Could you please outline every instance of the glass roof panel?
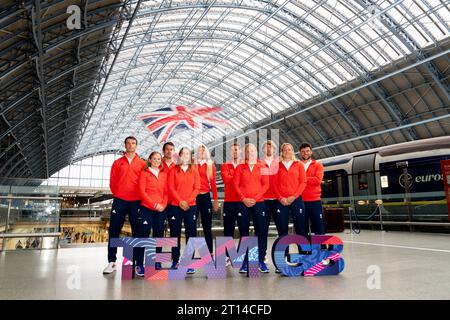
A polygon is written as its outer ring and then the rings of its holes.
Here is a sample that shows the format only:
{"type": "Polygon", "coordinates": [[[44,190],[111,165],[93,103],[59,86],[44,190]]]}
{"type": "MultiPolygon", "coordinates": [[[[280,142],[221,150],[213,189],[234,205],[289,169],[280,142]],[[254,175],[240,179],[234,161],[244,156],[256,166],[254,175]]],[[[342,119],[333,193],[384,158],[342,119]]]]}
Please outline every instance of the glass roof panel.
{"type": "MultiPolygon", "coordinates": [[[[369,8],[354,2],[339,0],[300,2],[296,0],[287,1],[217,0],[208,12],[209,1],[172,0],[169,4],[154,0],[144,0],[129,32],[106,85],[76,153],[77,157],[90,152],[119,148],[125,133],[143,136],[147,148],[157,147],[157,142],[138,117],[140,113],[178,104],[214,104],[223,108],[223,117],[228,117],[231,123],[227,130],[236,130],[269,116],[267,108],[275,113],[320,94],[315,86],[319,81],[328,89],[354,79],[355,75],[366,72],[400,59],[410,52],[399,35],[390,32],[381,18],[372,18],[369,8]],[[349,60],[348,55],[359,62],[363,70],[349,60]],[[118,123],[123,131],[115,132],[118,123]]],[[[388,10],[388,17],[420,48],[449,36],[449,7],[437,0],[403,0],[388,10]]],[[[206,133],[195,141],[211,142],[223,129],[215,129],[214,134],[206,133]]],[[[393,5],[393,1],[375,1],[377,12],[393,5]]],[[[123,37],[128,22],[124,22],[120,33],[123,37]]],[[[189,136],[188,132],[174,138],[189,136]]]]}

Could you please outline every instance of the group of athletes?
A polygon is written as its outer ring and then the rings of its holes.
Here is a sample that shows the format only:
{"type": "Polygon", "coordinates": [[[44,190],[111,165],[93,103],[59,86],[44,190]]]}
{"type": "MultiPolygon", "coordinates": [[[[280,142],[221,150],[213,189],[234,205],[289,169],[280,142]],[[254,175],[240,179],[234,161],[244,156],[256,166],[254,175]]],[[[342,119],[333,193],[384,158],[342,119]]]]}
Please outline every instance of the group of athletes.
{"type": "MultiPolygon", "coordinates": [[[[165,221],[169,221],[170,237],[178,237],[178,247],[172,248],[172,269],[177,269],[180,256],[180,241],[183,222],[184,223],[186,243],[190,237],[197,237],[197,220],[200,216],[203,233],[209,250],[213,255],[212,220],[212,213],[219,210],[218,194],[216,183],[216,167],[206,146],[201,145],[195,154],[188,148],[182,147],[176,157],[174,144],[168,141],[163,145],[162,152],[153,151],[146,161],[140,158],[136,152],[138,142],[135,137],[126,137],[124,155],[113,163],[110,176],[110,188],[114,198],[112,205],[109,229],[109,239],[119,237],[127,214],[131,228],[133,237],[143,238],[148,237],[164,237],[165,221]]],[[[224,185],[224,194],[223,214],[224,236],[234,237],[236,221],[240,237],[249,236],[250,220],[252,220],[259,247],[259,271],[266,274],[270,270],[265,263],[269,225],[273,217],[279,237],[288,234],[289,217],[292,217],[295,233],[307,237],[310,233],[325,234],[321,198],[321,184],[323,176],[323,166],[312,158],[313,151],[310,144],[304,143],[299,147],[300,161],[296,158],[293,146],[289,143],[283,143],[280,148],[280,156],[277,155],[277,145],[269,139],[262,144],[262,159],[258,159],[258,149],[251,143],[244,145],[244,157],[242,158],[242,147],[237,143],[232,144],[230,152],[232,161],[221,165],[221,174],[224,185]]],[[[134,253],[135,276],[144,276],[144,248],[135,248],[134,253]]],[[[116,270],[117,248],[108,246],[108,264],[102,273],[109,274],[116,270]]],[[[247,273],[248,265],[244,261],[240,273],[247,273]]],[[[161,269],[161,263],[155,263],[155,269],[161,269]]],[[[188,269],[187,273],[195,273],[195,269],[188,269]]],[[[157,252],[161,252],[161,248],[157,248],[157,252]]]]}

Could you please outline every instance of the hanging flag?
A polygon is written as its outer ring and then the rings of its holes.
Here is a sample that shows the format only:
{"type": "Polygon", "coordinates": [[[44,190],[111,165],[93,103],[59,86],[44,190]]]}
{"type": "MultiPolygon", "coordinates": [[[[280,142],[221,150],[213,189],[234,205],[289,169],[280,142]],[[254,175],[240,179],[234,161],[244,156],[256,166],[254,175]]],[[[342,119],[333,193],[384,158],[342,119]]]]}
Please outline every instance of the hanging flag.
{"type": "Polygon", "coordinates": [[[188,108],[184,106],[177,106],[175,107],[167,107],[155,110],[150,113],[142,115],[139,117],[145,124],[148,129],[156,138],[159,143],[162,143],[168,141],[171,135],[178,130],[193,130],[210,129],[215,128],[219,125],[224,125],[228,123],[228,121],[216,117],[213,115],[223,110],[221,107],[198,107],[188,108]]]}

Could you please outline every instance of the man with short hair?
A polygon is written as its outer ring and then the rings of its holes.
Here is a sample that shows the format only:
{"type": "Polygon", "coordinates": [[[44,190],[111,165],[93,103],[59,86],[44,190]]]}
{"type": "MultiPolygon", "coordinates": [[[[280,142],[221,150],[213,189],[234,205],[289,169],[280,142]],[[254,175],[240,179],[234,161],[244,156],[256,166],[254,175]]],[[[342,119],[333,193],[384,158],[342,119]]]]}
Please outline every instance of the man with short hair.
{"type": "Polygon", "coordinates": [[[176,165],[175,151],[175,147],[173,143],[171,142],[165,142],[162,149],[163,153],[162,165],[165,171],[166,169],[167,173],[176,165]]]}
{"type": "Polygon", "coordinates": [[[302,162],[306,171],[307,183],[306,187],[303,192],[302,196],[305,206],[305,215],[307,230],[310,222],[311,224],[311,232],[317,235],[324,234],[325,232],[325,228],[323,216],[323,212],[321,198],[321,185],[324,174],[324,170],[323,165],[312,158],[313,153],[311,145],[308,143],[302,143],[299,150],[302,162]]]}
{"type": "Polygon", "coordinates": [[[108,249],[108,265],[103,271],[104,274],[111,274],[116,270],[117,248],[110,246],[110,238],[118,238],[125,221],[125,216],[128,215],[133,237],[137,237],[138,225],[138,216],[140,204],[139,177],[145,166],[145,161],[140,158],[136,153],[137,141],[135,137],[130,136],[125,139],[125,148],[126,150],[121,158],[115,160],[111,168],[110,181],[110,188],[113,195],[113,200],[110,218],[108,249]]]}

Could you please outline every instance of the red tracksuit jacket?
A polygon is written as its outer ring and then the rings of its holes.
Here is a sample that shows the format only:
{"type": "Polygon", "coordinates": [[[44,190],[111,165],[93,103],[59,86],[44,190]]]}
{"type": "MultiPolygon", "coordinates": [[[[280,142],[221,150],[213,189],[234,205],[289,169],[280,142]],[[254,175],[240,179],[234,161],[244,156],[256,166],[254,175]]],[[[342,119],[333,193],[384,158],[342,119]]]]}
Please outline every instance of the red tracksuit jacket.
{"type": "MultiPolygon", "coordinates": [[[[162,162],[162,168],[165,173],[166,171],[167,176],[167,180],[169,180],[169,173],[176,165],[176,161],[172,161],[172,162],[169,167],[163,157],[162,162]]],[[[170,194],[168,194],[168,203],[170,203],[170,194]]]]}
{"type": "Polygon", "coordinates": [[[235,189],[240,201],[241,201],[245,198],[249,198],[253,199],[257,202],[260,202],[264,200],[264,196],[266,192],[269,187],[269,179],[268,175],[264,175],[263,173],[264,166],[259,162],[254,165],[252,172],[247,164],[241,164],[236,168],[233,180],[234,185],[235,189]]]}
{"type": "Polygon", "coordinates": [[[224,163],[221,167],[221,173],[222,179],[224,183],[224,194],[225,192],[224,201],[227,202],[240,202],[240,198],[236,192],[234,185],[233,178],[236,170],[233,164],[231,163],[224,163]]]}
{"type": "Polygon", "coordinates": [[[298,161],[293,161],[288,171],[285,166],[281,161],[279,164],[279,168],[278,172],[275,176],[274,181],[274,188],[278,199],[286,198],[294,195],[296,199],[297,198],[302,195],[306,186],[306,174],[302,162],[298,161]]]}
{"type": "Polygon", "coordinates": [[[324,169],[322,164],[313,159],[306,172],[307,180],[307,185],[302,195],[303,201],[317,201],[321,199],[321,185],[324,174],[324,169]]]}
{"type": "Polygon", "coordinates": [[[156,204],[160,204],[165,208],[168,202],[168,188],[167,179],[168,175],[164,170],[160,170],[157,177],[148,169],[142,172],[140,176],[139,184],[139,188],[141,197],[141,205],[147,208],[152,210],[156,210],[156,204]]]}
{"type": "Polygon", "coordinates": [[[200,189],[200,176],[198,172],[198,169],[194,166],[191,167],[191,173],[188,169],[185,173],[178,164],[169,172],[169,184],[168,184],[170,203],[171,205],[178,206],[181,201],[186,201],[190,206],[194,206],[196,203],[196,198],[199,193],[200,189]]]}
{"type": "Polygon", "coordinates": [[[270,166],[263,160],[259,161],[265,166],[266,170],[263,170],[263,174],[264,174],[268,175],[269,179],[269,187],[266,192],[264,196],[264,199],[276,199],[277,197],[275,190],[274,182],[274,178],[278,171],[279,163],[279,159],[274,157],[274,158],[271,163],[270,166]]]}
{"type": "Polygon", "coordinates": [[[169,167],[163,158],[162,161],[162,165],[164,170],[168,175],[168,173],[171,169],[175,167],[176,163],[175,161],[172,162],[170,166],[169,167]]]}
{"type": "Polygon", "coordinates": [[[110,188],[112,193],[114,197],[127,201],[136,201],[141,200],[139,189],[139,179],[140,175],[144,168],[146,163],[136,154],[130,165],[127,158],[125,155],[119,159],[115,160],[111,168],[110,179],[110,188]]]}
{"type": "Polygon", "coordinates": [[[200,177],[200,192],[204,193],[212,191],[214,200],[218,200],[218,195],[216,181],[216,169],[215,164],[212,164],[212,175],[210,180],[208,180],[207,173],[207,164],[205,163],[202,165],[198,164],[197,166],[200,177]]]}

